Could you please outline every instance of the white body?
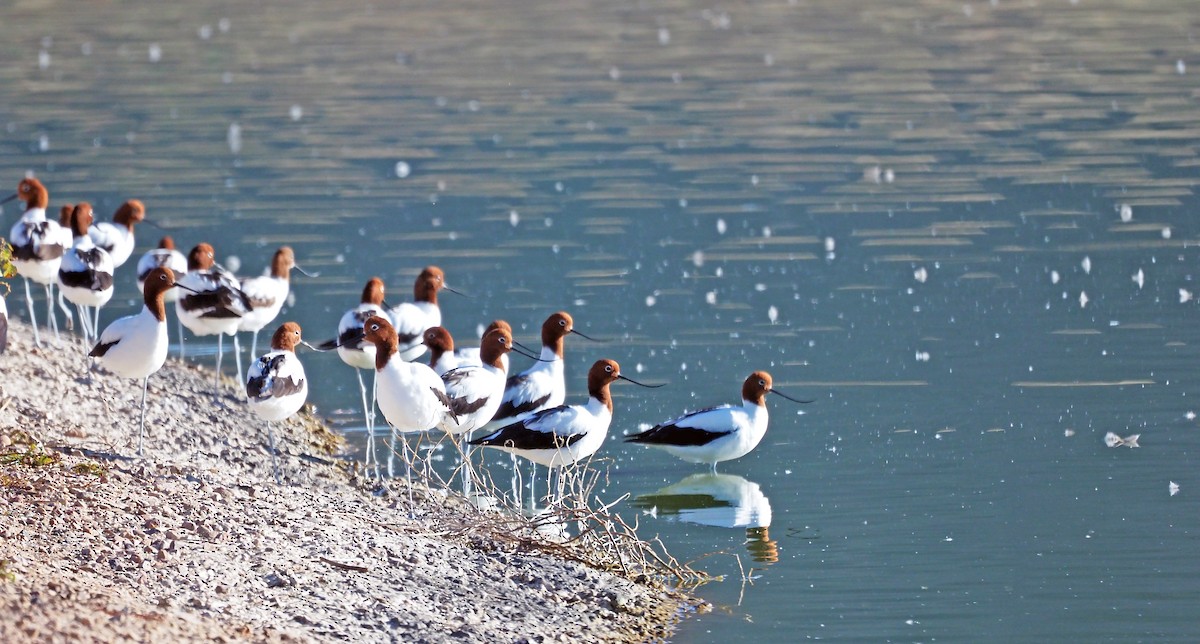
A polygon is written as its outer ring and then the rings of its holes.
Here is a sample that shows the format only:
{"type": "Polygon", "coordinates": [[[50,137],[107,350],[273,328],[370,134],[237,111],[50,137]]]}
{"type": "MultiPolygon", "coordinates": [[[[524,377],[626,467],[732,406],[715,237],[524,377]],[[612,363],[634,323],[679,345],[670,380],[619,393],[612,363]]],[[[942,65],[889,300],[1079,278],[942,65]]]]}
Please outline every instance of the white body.
{"type": "Polygon", "coordinates": [[[398,432],[421,432],[437,427],[449,410],[431,389],[445,393],[444,384],[434,371],[424,364],[401,361],[393,357],[377,373],[377,403],[388,423],[398,432]]]}
{"type": "Polygon", "coordinates": [[[63,295],[68,301],[78,305],[96,307],[102,307],[112,298],[114,290],[112,279],[115,268],[111,257],[104,249],[97,247],[88,236],[81,236],[74,239],[75,245],[65,253],[61,261],[57,281],[63,295]],[[93,288],[81,286],[69,286],[64,282],[63,274],[82,274],[90,281],[94,277],[107,276],[108,288],[93,288]]]}
{"type": "Polygon", "coordinates": [[[273,321],[278,315],[289,294],[289,283],[287,279],[266,275],[241,280],[240,288],[250,300],[252,308],[246,315],[241,318],[237,327],[237,331],[250,331],[257,332],[273,321]]]}
{"type": "Polygon", "coordinates": [[[453,435],[462,435],[482,427],[493,417],[500,404],[504,392],[507,375],[506,370],[492,366],[474,365],[453,369],[441,375],[447,394],[451,399],[473,401],[484,400],[484,404],[475,411],[457,416],[457,422],[447,416],[438,426],[443,430],[453,435]]]}
{"type": "Polygon", "coordinates": [[[569,445],[554,448],[534,449],[523,449],[507,447],[501,444],[493,444],[489,446],[510,452],[534,462],[552,468],[576,463],[591,456],[598,451],[607,435],[612,416],[607,406],[595,398],[590,398],[586,405],[561,406],[541,411],[507,431],[531,432],[556,435],[563,444],[572,436],[583,435],[580,439],[569,445]]]}
{"type": "Polygon", "coordinates": [[[135,244],[134,234],[130,229],[122,225],[109,222],[99,222],[89,227],[89,236],[95,245],[105,249],[111,257],[115,268],[123,265],[132,254],[135,244]]]}
{"type": "Polygon", "coordinates": [[[255,397],[249,397],[249,406],[256,415],[270,422],[276,422],[286,419],[300,410],[307,398],[308,386],[303,365],[293,351],[273,350],[257,359],[250,367],[247,376],[247,384],[257,379],[262,379],[261,394],[255,397]]]}
{"type": "MultiPolygon", "coordinates": [[[[339,341],[349,334],[363,329],[366,320],[373,316],[378,316],[387,318],[387,314],[381,306],[369,303],[362,303],[343,314],[338,326],[338,335],[339,341]]],[[[357,342],[336,348],[339,356],[348,365],[358,369],[375,370],[376,345],[364,339],[357,342]]]]}
{"type": "Polygon", "coordinates": [[[744,400],[742,407],[727,405],[687,414],[664,424],[674,425],[685,428],[695,428],[713,432],[729,432],[715,437],[703,445],[675,445],[659,443],[643,443],[650,446],[660,448],[677,457],[689,462],[710,464],[740,458],[754,449],[764,436],[768,425],[768,413],[766,407],[744,400]]]}
{"type": "MultiPolygon", "coordinates": [[[[206,313],[211,313],[214,309],[206,308],[189,311],[184,308],[184,301],[192,295],[186,291],[180,293],[176,303],[176,312],[184,326],[198,336],[219,334],[234,335],[240,322],[240,317],[206,317],[206,313]]],[[[239,290],[237,280],[227,271],[215,267],[210,270],[189,271],[177,280],[179,285],[201,293],[215,292],[222,288],[239,290]]]]}
{"type": "MultiPolygon", "coordinates": [[[[70,231],[63,233],[63,228],[56,222],[46,220],[44,208],[28,208],[11,230],[8,241],[15,247],[22,247],[32,244],[35,253],[45,244],[62,245],[64,239],[70,239],[70,231]]],[[[39,284],[55,284],[61,263],[61,257],[48,260],[20,260],[14,258],[13,264],[18,273],[24,277],[39,284]]]]}
{"type": "Polygon", "coordinates": [[[525,412],[503,417],[498,417],[486,425],[486,429],[497,429],[532,416],[540,411],[560,406],[565,402],[566,393],[564,361],[557,355],[552,347],[543,346],[539,358],[531,367],[511,378],[512,384],[506,388],[501,404],[510,403],[516,406],[545,397],[547,399],[535,408],[525,412]]]}
{"type": "MultiPolygon", "coordinates": [[[[187,261],[184,255],[177,250],[156,248],[149,251],[142,255],[137,264],[137,281],[139,292],[143,292],[145,276],[153,269],[159,267],[170,269],[174,274],[176,279],[181,278],[187,271],[187,261]]],[[[173,302],[177,300],[179,295],[179,289],[168,289],[165,294],[164,302],[173,302]]]]}
{"type": "Polygon", "coordinates": [[[405,361],[412,361],[424,354],[428,349],[423,343],[423,336],[425,331],[432,327],[441,325],[442,318],[439,306],[429,302],[404,302],[389,311],[388,316],[391,320],[399,338],[398,357],[405,361]]]}
{"type": "Polygon", "coordinates": [[[157,320],[147,308],[143,307],[142,311],[135,315],[119,318],[107,326],[100,335],[99,344],[117,343],[98,359],[104,366],[118,375],[127,378],[143,379],[160,369],[165,362],[168,350],[168,342],[166,324],[157,320]]]}

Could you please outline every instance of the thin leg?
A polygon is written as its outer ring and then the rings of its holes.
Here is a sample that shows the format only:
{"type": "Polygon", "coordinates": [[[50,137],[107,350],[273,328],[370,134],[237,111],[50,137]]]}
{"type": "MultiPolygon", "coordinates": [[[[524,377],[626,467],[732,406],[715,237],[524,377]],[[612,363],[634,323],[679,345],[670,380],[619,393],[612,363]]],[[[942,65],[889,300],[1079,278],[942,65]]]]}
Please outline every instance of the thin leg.
{"type": "Polygon", "coordinates": [[[511,465],[511,485],[514,502],[518,508],[523,505],[521,495],[521,491],[523,487],[520,482],[519,471],[519,466],[516,454],[510,453],[511,465]]]}
{"type": "Polygon", "coordinates": [[[93,340],[98,340],[99,328],[99,318],[101,306],[95,306],[94,309],[94,323],[92,329],[93,340]]]}
{"type": "Polygon", "coordinates": [[[177,329],[179,340],[179,354],[181,359],[185,357],[184,334],[182,321],[177,312],[176,318],[177,320],[177,329]]]}
{"type": "Polygon", "coordinates": [[[76,305],[81,321],[80,327],[83,334],[83,343],[85,346],[85,351],[90,348],[87,345],[89,344],[91,335],[90,330],[90,316],[87,314],[86,307],[82,305],[76,305]]]}
{"type": "MultiPolygon", "coordinates": [[[[387,467],[388,477],[392,479],[395,475],[394,468],[395,451],[396,433],[393,429],[389,440],[390,444],[389,446],[387,467]]],[[[410,475],[410,472],[406,472],[406,477],[410,475]]]]}
{"type": "Polygon", "coordinates": [[[464,496],[469,497],[471,490],[471,477],[470,446],[465,444],[466,435],[454,437],[455,442],[462,459],[462,478],[463,492],[464,496]]]}
{"type": "Polygon", "coordinates": [[[58,289],[57,299],[60,310],[63,312],[66,320],[66,329],[70,331],[74,329],[73,313],[65,299],[65,298],[61,289],[58,289]]]}
{"type": "Polygon", "coordinates": [[[536,511],[537,507],[537,498],[535,490],[536,484],[536,464],[535,469],[531,477],[530,484],[530,508],[531,512],[536,511]]]}
{"type": "Polygon", "coordinates": [[[370,418],[370,411],[368,407],[366,388],[365,384],[363,380],[361,370],[356,368],[355,371],[360,388],[360,392],[364,411],[364,420],[366,428],[366,446],[364,464],[364,471],[369,471],[374,452],[374,438],[370,418]]]}
{"type": "Polygon", "coordinates": [[[139,435],[137,455],[142,458],[143,454],[145,418],[146,410],[146,404],[148,385],[148,376],[143,379],[143,394],[141,404],[141,417],[139,425],[139,435]]]}
{"type": "Polygon", "coordinates": [[[275,478],[277,485],[282,485],[280,470],[278,462],[275,436],[273,430],[273,423],[269,422],[268,421],[267,426],[269,437],[269,443],[274,473],[275,478]]]}
{"type": "MultiPolygon", "coordinates": [[[[374,451],[374,432],[376,425],[377,380],[377,372],[372,371],[372,378],[371,401],[367,416],[367,425],[372,447],[372,451],[374,451]]],[[[378,455],[374,453],[375,473],[376,478],[380,478],[380,472],[378,455]]]]}
{"type": "Polygon", "coordinates": [[[45,286],[47,305],[47,313],[49,326],[54,333],[56,343],[61,342],[56,316],[53,311],[53,284],[48,282],[45,286]]]}
{"type": "Polygon", "coordinates": [[[249,356],[252,361],[258,357],[256,348],[257,344],[257,336],[258,330],[254,330],[252,333],[252,339],[251,352],[249,356]]]}
{"type": "Polygon", "coordinates": [[[233,336],[235,354],[235,358],[237,370],[237,379],[239,383],[244,382],[245,377],[245,373],[242,369],[240,346],[237,332],[233,336]]]}
{"type": "Polygon", "coordinates": [[[24,281],[27,306],[30,319],[30,324],[32,328],[34,337],[35,344],[40,347],[42,345],[38,330],[37,323],[30,291],[29,279],[25,277],[24,281]]]}
{"type": "MultiPolygon", "coordinates": [[[[415,516],[415,503],[412,490],[413,485],[411,476],[412,466],[412,462],[409,453],[407,437],[401,437],[402,444],[404,452],[404,459],[406,463],[406,480],[408,489],[408,493],[410,514],[410,518],[415,516]]],[[[395,437],[395,432],[393,429],[393,440],[395,437]]]]}
{"type": "Polygon", "coordinates": [[[216,395],[219,396],[220,390],[220,382],[221,364],[223,353],[223,334],[218,332],[218,350],[216,356],[216,370],[215,379],[216,395]]]}

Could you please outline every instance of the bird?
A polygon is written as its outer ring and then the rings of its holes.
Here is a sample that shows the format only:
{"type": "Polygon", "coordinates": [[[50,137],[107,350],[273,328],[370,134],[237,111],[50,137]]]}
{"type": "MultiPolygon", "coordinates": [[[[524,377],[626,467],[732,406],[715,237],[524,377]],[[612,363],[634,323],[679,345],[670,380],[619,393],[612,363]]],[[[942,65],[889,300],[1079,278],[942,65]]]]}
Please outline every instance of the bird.
{"type": "MultiPolygon", "coordinates": [[[[528,417],[537,412],[563,404],[566,394],[564,366],[564,338],[572,333],[593,341],[589,336],[575,330],[572,316],[564,311],[558,311],[547,317],[541,328],[542,346],[539,359],[529,368],[508,378],[503,399],[497,413],[484,429],[497,429],[528,417]]],[[[513,453],[511,461],[513,471],[512,484],[514,497],[518,496],[517,458],[513,453]]]]}
{"type": "Polygon", "coordinates": [[[296,347],[302,343],[302,329],[296,322],[286,322],[276,329],[271,341],[271,351],[259,357],[250,365],[245,382],[245,389],[250,408],[256,415],[266,421],[274,473],[277,484],[282,483],[278,462],[273,423],[284,420],[299,411],[306,401],[308,388],[304,367],[295,354],[296,347]]]}
{"type": "Polygon", "coordinates": [[[135,198],[126,201],[117,209],[112,218],[112,222],[102,222],[92,225],[88,233],[96,246],[105,250],[112,258],[114,267],[120,267],[129,259],[135,247],[134,226],[145,220],[145,208],[143,203],[135,198]]]}
{"type": "Polygon", "coordinates": [[[30,289],[30,281],[42,284],[46,292],[48,325],[54,333],[56,342],[59,338],[57,321],[53,311],[53,289],[64,253],[70,245],[64,243],[64,235],[58,223],[46,220],[46,210],[49,200],[48,190],[37,178],[24,178],[18,184],[17,191],[0,202],[2,204],[18,199],[25,203],[26,208],[21,218],[11,229],[8,242],[13,246],[12,262],[17,272],[24,278],[25,294],[35,345],[41,345],[30,289]]]}
{"type": "Polygon", "coordinates": [[[453,369],[470,364],[481,364],[478,362],[470,362],[462,358],[456,353],[453,338],[449,331],[445,328],[440,326],[435,326],[425,330],[423,342],[429,351],[429,365],[439,376],[453,369]]]}
{"type": "Polygon", "coordinates": [[[293,249],[287,246],[281,246],[274,254],[269,268],[262,276],[240,279],[240,289],[248,297],[251,308],[241,319],[236,330],[252,332],[251,355],[256,355],[257,333],[277,317],[282,307],[288,298],[290,287],[290,270],[295,269],[305,272],[296,264],[293,249]]]}
{"type": "Polygon", "coordinates": [[[754,449],[764,436],[768,425],[768,413],[764,399],[768,393],[773,393],[793,402],[806,404],[812,401],[793,398],[773,388],[772,377],[765,371],[755,371],[746,378],[742,386],[742,403],[740,407],[728,404],[691,412],[643,431],[626,436],[625,442],[659,447],[671,454],[688,462],[710,464],[715,475],[717,463],[742,457],[754,449]]]}
{"type": "MultiPolygon", "coordinates": [[[[454,438],[457,445],[461,437],[482,426],[490,420],[499,406],[504,391],[508,365],[503,359],[513,348],[511,332],[500,327],[486,333],[480,343],[481,365],[467,365],[448,370],[440,375],[451,403],[450,408],[454,415],[447,414],[437,426],[454,438]]],[[[465,494],[468,488],[470,477],[468,455],[464,451],[462,477],[465,494]]]]}
{"type": "Polygon", "coordinates": [[[459,293],[446,285],[444,272],[436,266],[426,266],[414,281],[414,301],[402,303],[387,311],[397,335],[399,360],[412,361],[419,357],[427,350],[423,342],[425,329],[441,325],[442,317],[437,301],[438,292],[443,289],[453,292],[459,293]]]}
{"type": "Polygon", "coordinates": [[[663,385],[647,385],[621,375],[618,362],[610,359],[600,359],[588,371],[588,401],[582,405],[561,405],[540,411],[469,442],[473,446],[488,446],[510,452],[533,462],[554,469],[572,465],[595,454],[605,440],[613,415],[613,404],[609,386],[618,379],[645,387],[657,387],[663,385]]]}
{"type": "Polygon", "coordinates": [[[452,410],[442,379],[427,365],[399,360],[397,355],[399,342],[394,327],[382,316],[371,316],[364,324],[363,336],[376,346],[375,368],[378,376],[378,403],[385,418],[394,430],[400,432],[419,432],[437,427],[452,410]]]}
{"type": "Polygon", "coordinates": [[[62,295],[77,307],[85,340],[89,344],[95,342],[99,329],[99,309],[112,299],[114,288],[113,276],[115,268],[111,256],[103,249],[96,246],[88,233],[93,217],[92,207],[85,201],[74,206],[71,221],[74,245],[62,258],[57,276],[57,281],[62,295]],[[92,307],[94,315],[87,310],[92,307]]]}
{"type": "MultiPolygon", "coordinates": [[[[482,364],[480,356],[480,346],[474,346],[454,347],[454,355],[459,366],[470,364],[482,364]]],[[[502,328],[507,330],[511,336],[513,332],[511,325],[506,321],[501,319],[497,319],[490,322],[480,335],[480,339],[490,331],[497,328],[502,328]]],[[[513,344],[514,348],[528,349],[514,339],[513,344]]],[[[508,368],[509,355],[505,354],[503,358],[508,368]]]]}
{"type": "Polygon", "coordinates": [[[573,333],[590,340],[595,340],[574,329],[573,319],[566,311],[559,311],[549,316],[544,322],[541,329],[542,347],[539,359],[529,368],[508,378],[503,400],[496,414],[490,422],[488,427],[499,428],[544,409],[562,405],[566,395],[564,365],[564,337],[573,333]]]}
{"type": "MultiPolygon", "coordinates": [[[[215,263],[215,253],[213,247],[206,243],[201,243],[191,249],[188,255],[188,271],[178,282],[191,293],[181,295],[176,301],[176,311],[183,325],[199,336],[218,335],[218,347],[216,359],[216,382],[219,390],[220,367],[223,350],[223,335],[234,335],[235,353],[237,346],[236,330],[240,320],[251,308],[249,300],[241,290],[235,277],[227,270],[215,263]]],[[[238,370],[241,378],[241,368],[239,363],[238,370]]]]}
{"type": "MultiPolygon", "coordinates": [[[[141,256],[136,266],[138,288],[140,292],[144,291],[145,278],[153,268],[162,267],[171,271],[177,281],[187,272],[187,258],[175,248],[174,238],[165,235],[159,242],[157,247],[148,251],[141,256]]],[[[180,346],[180,355],[183,355],[183,341],[182,322],[177,314],[177,328],[180,346]]],[[[169,290],[164,300],[169,303],[175,302],[179,298],[176,290],[169,290]]]]}
{"type": "Polygon", "coordinates": [[[507,365],[503,358],[515,348],[510,330],[496,328],[485,334],[480,343],[481,364],[460,366],[440,374],[447,394],[452,402],[451,408],[456,418],[452,423],[448,416],[438,426],[446,432],[456,436],[469,433],[481,427],[491,419],[501,402],[507,377],[507,365]]]}
{"type": "MultiPolygon", "coordinates": [[[[345,342],[355,342],[359,336],[375,345],[375,367],[377,378],[377,394],[379,408],[394,433],[422,432],[439,426],[448,414],[453,418],[451,401],[447,395],[443,381],[427,364],[399,360],[399,341],[395,328],[383,316],[372,316],[365,321],[362,333],[348,336],[345,342]]],[[[403,446],[407,453],[407,441],[403,446]]]]}
{"type": "Polygon", "coordinates": [[[137,455],[141,456],[143,452],[147,387],[149,376],[158,371],[164,364],[168,348],[165,305],[164,297],[167,291],[177,285],[173,273],[163,268],[156,268],[147,275],[146,284],[143,294],[144,305],[140,313],[115,320],[102,331],[98,341],[88,354],[92,357],[98,358],[103,365],[119,376],[127,378],[142,379],[143,386],[137,455]]]}
{"type": "Polygon", "coordinates": [[[376,348],[374,344],[363,337],[363,330],[366,320],[374,316],[386,317],[385,284],[379,277],[372,277],[365,283],[359,305],[346,311],[339,320],[337,338],[317,345],[320,350],[336,349],[342,361],[355,369],[361,393],[367,437],[366,456],[363,467],[369,468],[375,456],[374,429],[376,398],[375,365],[376,348]],[[371,398],[368,405],[367,392],[362,375],[362,370],[370,370],[372,374],[371,398]]]}

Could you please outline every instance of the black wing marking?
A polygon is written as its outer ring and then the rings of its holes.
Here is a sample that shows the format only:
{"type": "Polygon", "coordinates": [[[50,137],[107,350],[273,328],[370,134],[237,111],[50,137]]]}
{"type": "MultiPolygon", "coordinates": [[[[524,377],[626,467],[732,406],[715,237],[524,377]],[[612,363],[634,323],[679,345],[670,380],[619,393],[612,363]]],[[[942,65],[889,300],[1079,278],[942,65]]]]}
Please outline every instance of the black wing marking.
{"type": "Polygon", "coordinates": [[[113,286],[113,275],[103,272],[89,269],[81,271],[60,271],[59,276],[64,286],[82,288],[94,291],[101,291],[109,289],[113,286]]]}
{"type": "Polygon", "coordinates": [[[469,400],[465,398],[450,398],[450,408],[452,412],[456,417],[466,415],[475,412],[487,404],[488,396],[474,400],[469,400]]]}
{"type": "Polygon", "coordinates": [[[301,391],[305,384],[304,379],[296,380],[289,376],[285,378],[275,375],[282,365],[282,362],[286,359],[286,355],[278,355],[271,358],[260,370],[263,375],[249,379],[246,384],[246,391],[248,396],[253,399],[266,399],[276,397],[281,397],[301,391]]]}
{"type": "Polygon", "coordinates": [[[660,444],[684,446],[702,446],[731,433],[731,430],[723,431],[712,431],[691,427],[683,427],[673,424],[662,424],[640,433],[632,434],[625,437],[624,442],[648,444],[660,444]]]}
{"type": "Polygon", "coordinates": [[[106,343],[97,343],[91,350],[88,355],[91,357],[101,357],[105,355],[109,349],[118,344],[119,340],[106,343]]]}
{"type": "Polygon", "coordinates": [[[559,435],[549,431],[541,431],[529,429],[527,423],[531,424],[535,423],[546,415],[565,409],[565,405],[541,411],[526,420],[508,425],[490,434],[468,442],[472,445],[489,445],[524,450],[557,449],[570,446],[582,439],[587,434],[581,433],[564,436],[559,435]]]}
{"type": "Polygon", "coordinates": [[[29,243],[13,247],[13,259],[27,261],[45,261],[63,257],[65,249],[61,243],[56,243],[47,239],[48,222],[39,222],[28,225],[29,243]]]}
{"type": "Polygon", "coordinates": [[[447,394],[443,391],[433,387],[430,387],[430,389],[435,395],[446,407],[449,414],[457,425],[459,421],[453,400],[449,398],[447,394]]]}
{"type": "Polygon", "coordinates": [[[200,316],[206,318],[241,318],[251,309],[245,294],[238,290],[227,287],[222,287],[215,290],[196,293],[181,297],[179,301],[184,310],[190,311],[207,310],[200,316]]]}
{"type": "MultiPolygon", "coordinates": [[[[548,391],[545,395],[534,399],[523,401],[517,401],[511,400],[503,401],[492,419],[499,419],[512,418],[522,414],[537,410],[549,400],[551,394],[548,391]]],[[[507,385],[506,383],[506,388],[514,381],[511,376],[507,385]]]]}

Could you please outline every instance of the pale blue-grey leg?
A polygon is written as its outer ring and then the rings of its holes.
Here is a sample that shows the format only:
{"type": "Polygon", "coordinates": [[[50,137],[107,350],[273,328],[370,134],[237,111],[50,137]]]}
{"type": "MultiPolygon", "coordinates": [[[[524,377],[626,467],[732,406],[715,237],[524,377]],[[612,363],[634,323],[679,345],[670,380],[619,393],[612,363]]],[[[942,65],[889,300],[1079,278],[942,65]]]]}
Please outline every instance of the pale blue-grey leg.
{"type": "Polygon", "coordinates": [[[42,346],[38,330],[37,323],[29,286],[29,278],[24,278],[26,301],[35,343],[38,347],[42,346]]]}

